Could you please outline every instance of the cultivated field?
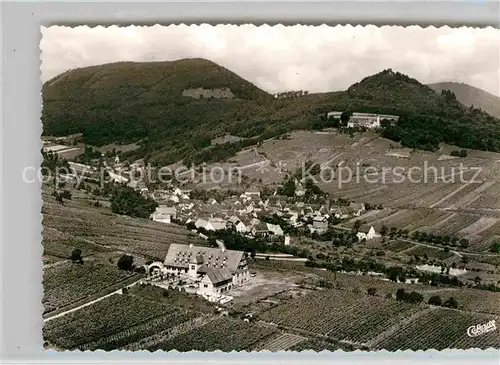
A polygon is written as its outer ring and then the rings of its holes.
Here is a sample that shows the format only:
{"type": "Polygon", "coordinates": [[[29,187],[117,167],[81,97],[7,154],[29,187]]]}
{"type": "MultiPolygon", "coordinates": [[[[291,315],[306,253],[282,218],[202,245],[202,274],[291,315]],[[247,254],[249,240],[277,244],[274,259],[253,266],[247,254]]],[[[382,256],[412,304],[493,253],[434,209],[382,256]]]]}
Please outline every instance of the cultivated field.
{"type": "Polygon", "coordinates": [[[241,320],[226,317],[222,317],[205,325],[158,343],[148,348],[151,351],[162,350],[167,351],[174,350],[185,352],[194,350],[201,351],[214,351],[219,350],[225,352],[247,350],[251,350],[253,345],[276,332],[276,327],[257,323],[248,323],[241,320]]]}
{"type": "Polygon", "coordinates": [[[123,282],[127,279],[135,277],[139,280],[139,276],[133,272],[123,271],[114,266],[97,261],[85,261],[84,265],[65,262],[44,269],[43,281],[44,293],[44,297],[43,301],[45,312],[50,312],[58,308],[63,307],[72,303],[89,297],[117,283],[123,282]]]}
{"type": "Polygon", "coordinates": [[[271,323],[275,323],[287,327],[303,330],[313,334],[329,337],[336,340],[364,344],[377,335],[388,329],[410,314],[424,309],[410,304],[398,302],[394,300],[339,290],[320,290],[273,308],[259,315],[259,319],[271,323]]]}
{"type": "Polygon", "coordinates": [[[144,219],[131,218],[114,214],[105,208],[96,208],[79,199],[65,201],[63,206],[56,202],[52,196],[45,193],[43,197],[44,203],[42,210],[44,230],[43,236],[44,240],[44,253],[53,257],[68,258],[73,248],[81,248],[83,256],[92,255],[101,252],[110,252],[117,251],[138,256],[138,257],[163,259],[166,254],[171,243],[206,245],[206,243],[198,237],[193,237],[186,228],[172,224],[164,224],[144,219]]]}
{"type": "MultiPolygon", "coordinates": [[[[154,325],[162,324],[165,328],[185,321],[195,314],[187,315],[176,307],[169,306],[134,296],[116,294],[77,311],[45,323],[44,330],[44,337],[49,343],[61,348],[70,349],[80,348],[87,344],[91,344],[110,336],[126,331],[130,335],[129,340],[133,339],[133,333],[143,329],[137,325],[154,320],[150,325],[148,333],[154,333],[157,329],[154,325]]],[[[103,346],[108,341],[102,341],[103,346]]]]}
{"type": "Polygon", "coordinates": [[[399,330],[388,337],[374,344],[375,349],[384,349],[389,351],[404,350],[425,350],[431,348],[436,350],[453,349],[466,349],[473,348],[486,349],[491,347],[498,348],[500,341],[500,332],[497,330],[475,337],[469,337],[467,334],[468,327],[486,323],[492,320],[499,320],[499,316],[466,313],[454,310],[439,308],[426,313],[415,320],[400,326],[399,330]]]}

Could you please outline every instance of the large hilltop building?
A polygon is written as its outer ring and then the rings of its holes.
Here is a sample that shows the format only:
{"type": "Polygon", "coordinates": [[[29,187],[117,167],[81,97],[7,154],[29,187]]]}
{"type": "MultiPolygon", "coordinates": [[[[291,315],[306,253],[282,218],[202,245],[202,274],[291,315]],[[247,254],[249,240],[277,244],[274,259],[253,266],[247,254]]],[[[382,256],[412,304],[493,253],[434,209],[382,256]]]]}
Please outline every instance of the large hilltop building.
{"type": "Polygon", "coordinates": [[[389,115],[385,115],[365,113],[353,113],[350,118],[348,122],[348,127],[362,126],[369,129],[380,128],[382,120],[387,120],[395,122],[399,120],[399,116],[389,115]]]}
{"type": "Polygon", "coordinates": [[[198,294],[221,294],[245,283],[249,278],[249,274],[248,265],[243,251],[239,251],[216,248],[203,247],[191,245],[171,244],[168,252],[163,264],[163,271],[170,274],[176,274],[187,278],[198,283],[199,287],[198,294]]]}
{"type": "MultiPolygon", "coordinates": [[[[394,115],[386,115],[380,114],[364,113],[354,112],[350,117],[347,126],[352,128],[356,127],[364,127],[370,129],[380,128],[381,124],[381,121],[386,120],[393,122],[397,122],[399,119],[399,117],[394,115]]],[[[337,111],[332,111],[327,113],[327,117],[332,119],[336,119],[340,120],[342,116],[343,112],[337,111]]]]}

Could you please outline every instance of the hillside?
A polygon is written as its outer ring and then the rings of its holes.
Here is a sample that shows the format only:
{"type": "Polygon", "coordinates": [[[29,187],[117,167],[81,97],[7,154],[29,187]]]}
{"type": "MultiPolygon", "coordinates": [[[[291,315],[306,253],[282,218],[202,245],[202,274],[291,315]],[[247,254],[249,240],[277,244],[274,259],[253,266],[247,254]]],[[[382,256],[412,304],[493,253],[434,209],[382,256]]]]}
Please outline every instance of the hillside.
{"type": "Polygon", "coordinates": [[[141,141],[140,148],[127,154],[126,158],[145,158],[154,165],[169,164],[181,160],[194,162],[224,160],[243,147],[298,129],[317,129],[328,126],[328,122],[320,119],[320,115],[333,110],[345,110],[395,114],[402,117],[399,125],[382,131],[383,135],[408,147],[435,150],[443,142],[466,148],[500,151],[500,121],[477,109],[466,108],[449,94],[439,94],[416,80],[392,70],[387,70],[366,78],[351,86],[347,91],[315,94],[285,99],[277,99],[225,68],[205,59],[184,59],[171,62],[136,63],[128,62],[101,65],[68,71],[45,83],[43,90],[43,107],[42,117],[45,135],[62,135],[83,132],[84,143],[99,146],[114,143],[122,144],[141,141]],[[210,140],[225,134],[248,138],[242,142],[210,147],[210,140]]]}
{"type": "Polygon", "coordinates": [[[441,82],[427,85],[439,93],[443,90],[449,90],[455,94],[457,99],[463,104],[470,107],[472,105],[485,111],[496,118],[500,118],[500,97],[494,95],[481,89],[462,83],[454,82],[441,82]]]}
{"type": "Polygon", "coordinates": [[[437,150],[442,142],[466,148],[490,151],[500,151],[500,121],[483,111],[472,107],[466,107],[457,100],[454,94],[443,92],[439,94],[429,87],[403,74],[388,69],[375,75],[366,78],[350,87],[347,91],[348,96],[346,107],[352,110],[393,114],[401,116],[399,124],[383,129],[382,136],[400,142],[407,147],[429,150],[437,150]]]}

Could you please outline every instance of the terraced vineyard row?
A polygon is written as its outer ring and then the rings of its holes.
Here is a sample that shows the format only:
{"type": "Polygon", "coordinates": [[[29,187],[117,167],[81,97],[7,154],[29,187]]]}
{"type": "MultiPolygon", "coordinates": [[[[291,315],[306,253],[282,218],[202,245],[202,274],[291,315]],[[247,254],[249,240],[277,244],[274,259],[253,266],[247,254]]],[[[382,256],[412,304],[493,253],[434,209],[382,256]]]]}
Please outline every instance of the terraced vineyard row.
{"type": "Polygon", "coordinates": [[[191,233],[183,227],[172,224],[168,225],[151,221],[146,219],[137,219],[116,215],[103,208],[92,207],[77,200],[67,200],[63,206],[54,202],[52,197],[44,196],[43,214],[45,254],[64,258],[68,257],[74,248],[80,248],[85,256],[104,251],[123,251],[150,258],[163,258],[166,254],[171,243],[189,244],[194,243],[202,245],[207,244],[198,237],[188,237],[191,233]]]}
{"type": "Polygon", "coordinates": [[[58,308],[87,297],[116,283],[124,280],[136,274],[132,272],[119,270],[118,268],[98,262],[88,261],[83,265],[64,262],[59,265],[51,267],[45,269],[43,277],[44,295],[43,301],[45,312],[49,312],[58,308]]]}
{"type": "Polygon", "coordinates": [[[259,345],[254,347],[251,351],[264,351],[262,350],[273,352],[284,351],[306,340],[306,338],[304,337],[288,333],[282,333],[259,343],[259,345]]]}
{"type": "Polygon", "coordinates": [[[332,352],[338,350],[348,351],[353,349],[351,346],[338,343],[331,342],[324,340],[313,338],[306,340],[297,344],[293,346],[288,349],[290,351],[299,351],[297,352],[306,351],[322,352],[323,350],[332,352]]]}
{"type": "Polygon", "coordinates": [[[201,351],[213,351],[220,350],[226,352],[232,351],[251,350],[254,344],[266,337],[271,335],[277,331],[276,327],[255,323],[249,323],[239,320],[226,317],[222,317],[201,327],[195,329],[149,347],[148,350],[152,351],[161,350],[165,351],[176,350],[181,352],[185,352],[194,350],[201,351]]]}
{"type": "Polygon", "coordinates": [[[178,308],[172,308],[170,312],[161,317],[155,319],[124,330],[111,336],[102,338],[96,341],[80,346],[79,349],[83,351],[88,350],[92,351],[101,349],[102,350],[109,351],[121,348],[141,340],[153,334],[168,330],[199,316],[197,313],[185,311],[178,308]]]}
{"type": "Polygon", "coordinates": [[[491,315],[474,314],[448,309],[439,308],[430,312],[401,328],[391,336],[373,345],[377,349],[385,349],[389,351],[404,350],[408,349],[415,350],[424,350],[432,348],[438,350],[451,349],[455,348],[460,349],[478,348],[482,349],[486,349],[490,347],[496,348],[500,348],[500,332],[497,330],[475,337],[469,337],[467,333],[468,327],[486,323],[492,320],[496,320],[497,324],[500,317],[491,315]]]}
{"type": "Polygon", "coordinates": [[[328,336],[334,339],[353,342],[363,344],[396,323],[403,318],[413,312],[422,310],[422,307],[394,301],[394,300],[336,290],[325,290],[312,293],[266,311],[259,316],[260,320],[306,331],[316,334],[328,336]]]}
{"type": "Polygon", "coordinates": [[[122,295],[116,294],[79,310],[45,323],[43,331],[45,340],[59,347],[67,349],[74,349],[84,345],[112,335],[124,330],[163,316],[168,313],[178,309],[152,301],[129,295],[122,295]]]}

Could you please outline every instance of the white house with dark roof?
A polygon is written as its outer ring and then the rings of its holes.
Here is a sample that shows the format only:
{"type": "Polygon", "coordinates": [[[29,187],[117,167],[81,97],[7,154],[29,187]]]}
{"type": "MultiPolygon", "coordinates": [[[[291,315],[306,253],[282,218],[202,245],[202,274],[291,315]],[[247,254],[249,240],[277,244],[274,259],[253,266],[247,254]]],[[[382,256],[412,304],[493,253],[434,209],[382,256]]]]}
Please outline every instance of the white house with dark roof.
{"type": "Polygon", "coordinates": [[[225,249],[205,247],[189,245],[171,244],[163,264],[163,271],[170,274],[174,274],[188,278],[198,283],[198,294],[221,294],[226,292],[237,286],[243,285],[250,278],[247,262],[243,251],[229,250],[225,249]]]}
{"type": "Polygon", "coordinates": [[[150,217],[153,221],[155,221],[163,223],[171,223],[171,219],[176,219],[176,208],[162,205],[161,205],[156,208],[155,212],[152,213],[150,217]]]}

